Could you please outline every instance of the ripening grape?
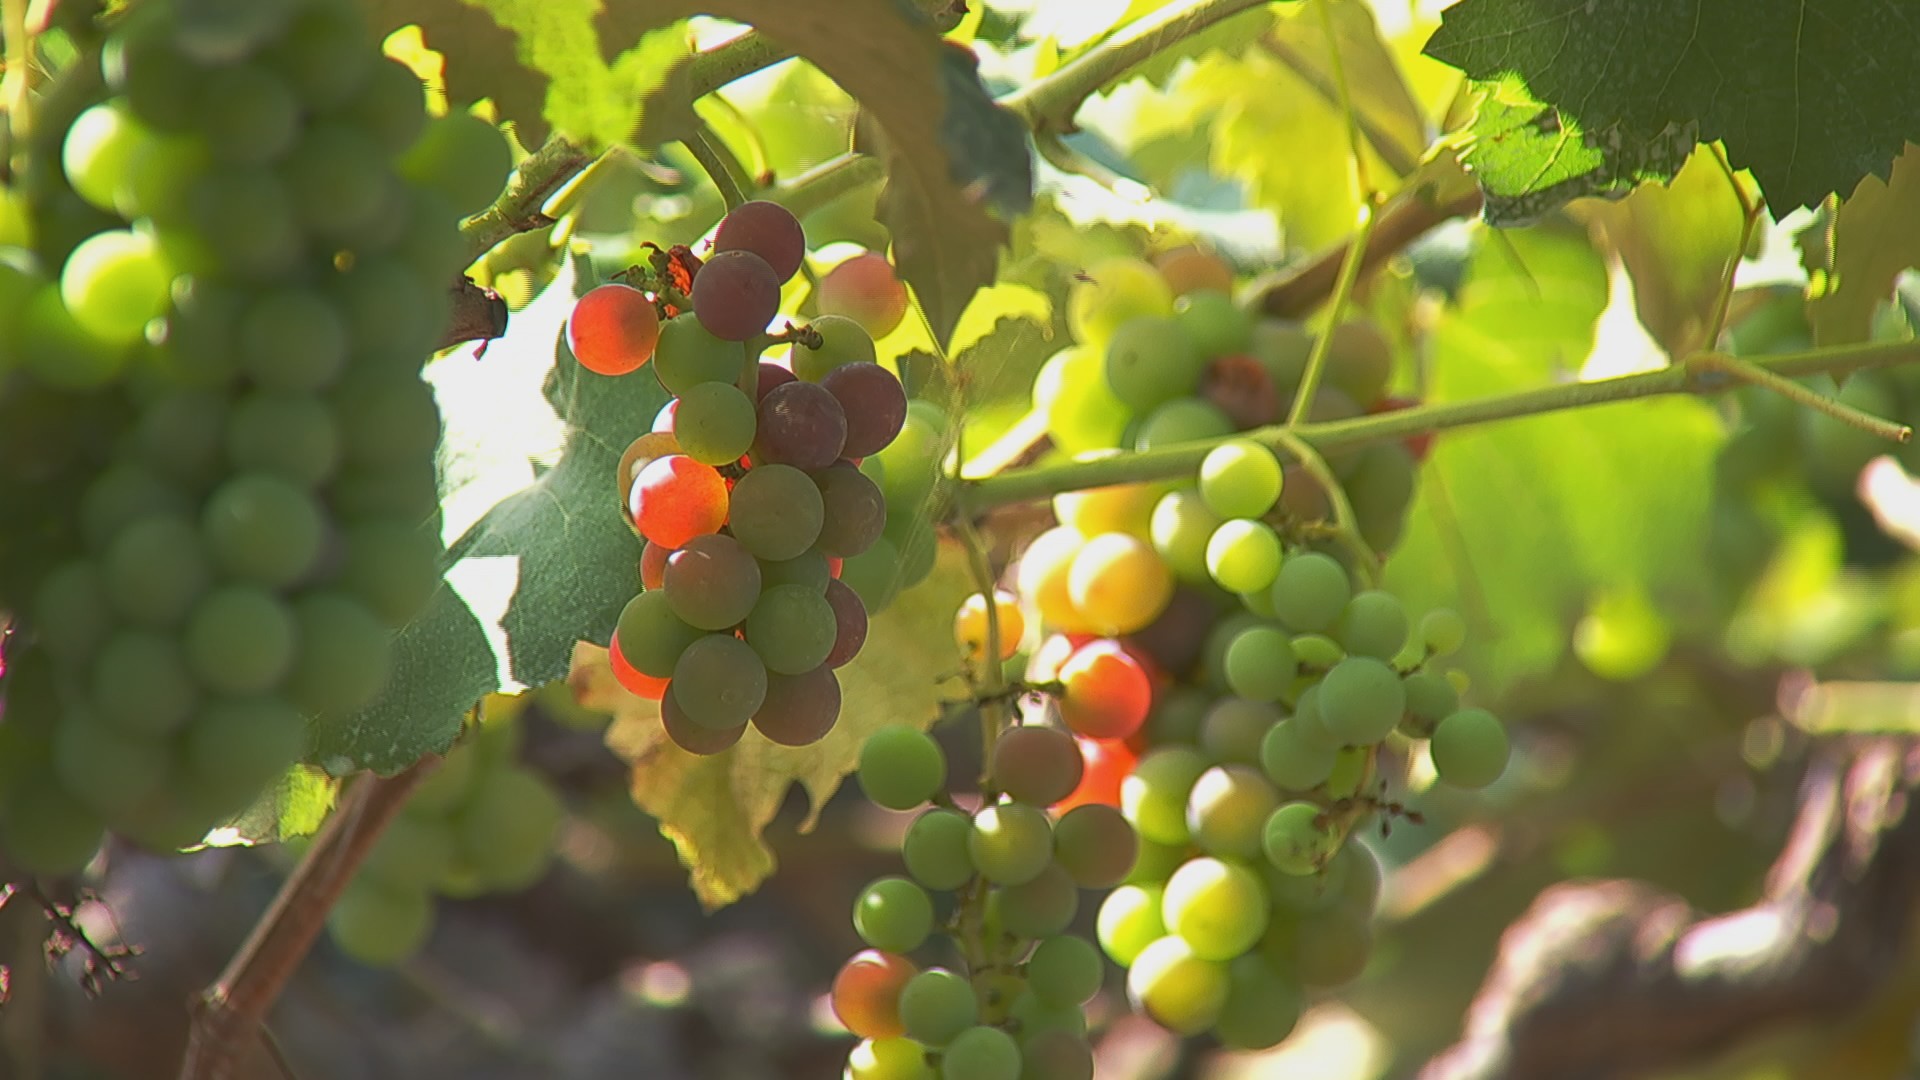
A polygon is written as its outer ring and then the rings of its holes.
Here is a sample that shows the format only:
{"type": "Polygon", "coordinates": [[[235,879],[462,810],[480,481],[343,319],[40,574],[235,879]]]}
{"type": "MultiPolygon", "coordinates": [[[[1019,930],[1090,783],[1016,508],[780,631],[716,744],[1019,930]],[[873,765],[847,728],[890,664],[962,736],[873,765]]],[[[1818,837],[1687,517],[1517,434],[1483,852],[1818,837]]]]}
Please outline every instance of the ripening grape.
{"type": "Polygon", "coordinates": [[[1088,619],[1076,608],[1069,589],[1069,573],[1075,559],[1087,539],[1076,530],[1061,525],[1045,531],[1033,539],[1021,556],[1016,575],[1016,590],[1033,605],[1043,622],[1055,628],[1071,632],[1091,629],[1088,619]]]}
{"type": "Polygon", "coordinates": [[[728,211],[719,224],[712,239],[714,252],[744,250],[759,256],[774,272],[777,282],[785,282],[797,271],[805,255],[806,245],[802,226],[792,213],[779,204],[762,200],[744,202],[728,211]]]}
{"type": "Polygon", "coordinates": [[[761,559],[784,560],[799,557],[815,544],[824,527],[825,505],[818,485],[805,473],[787,464],[763,463],[747,471],[733,486],[728,524],[739,545],[761,559]]]}
{"type": "Polygon", "coordinates": [[[710,466],[700,464],[684,454],[669,454],[650,461],[636,473],[627,506],[635,527],[646,540],[668,548],[680,548],[697,536],[716,533],[728,521],[728,491],[724,478],[710,466]]]}
{"type": "Polygon", "coordinates": [[[856,656],[864,644],[868,627],[868,613],[860,597],[849,587],[837,578],[826,582],[825,597],[834,610],[837,626],[835,643],[825,662],[829,668],[842,667],[856,656]]]}
{"type": "Polygon", "coordinates": [[[1304,875],[1313,873],[1327,862],[1338,848],[1340,840],[1322,820],[1325,816],[1320,806],[1305,802],[1293,802],[1279,807],[1269,816],[1264,830],[1263,849],[1270,863],[1285,874],[1304,875]]]}
{"type": "Polygon", "coordinates": [[[567,346],[577,361],[588,370],[600,375],[619,376],[636,370],[651,359],[662,332],[658,311],[653,301],[641,291],[620,283],[606,283],[588,291],[576,303],[568,317],[565,329],[567,346]]]}
{"type": "Polygon", "coordinates": [[[1064,932],[1071,923],[1078,910],[1079,892],[1074,880],[1057,863],[1048,863],[1037,876],[1027,881],[997,890],[990,896],[987,910],[989,925],[996,925],[1002,932],[1024,939],[1037,939],[1064,932]]]}
{"type": "Polygon", "coordinates": [[[1225,1007],[1229,983],[1227,964],[1199,957],[1184,938],[1171,934],[1146,945],[1129,965],[1128,990],[1130,999],[1153,1020],[1177,1034],[1192,1036],[1213,1025],[1225,1007]]]}
{"type": "Polygon", "coordinates": [[[1441,720],[1435,727],[1429,748],[1436,774],[1442,781],[1456,787],[1471,788],[1483,787],[1498,779],[1505,769],[1510,751],[1507,735],[1499,719],[1484,709],[1464,708],[1441,720]]]}
{"type": "Polygon", "coordinates": [[[1017,725],[1002,732],[995,742],[989,771],[992,783],[1003,793],[1013,800],[1043,807],[1051,805],[1066,797],[1080,784],[1084,767],[1078,745],[1070,734],[1059,729],[1036,725],[1017,725]]]}
{"type": "Polygon", "coordinates": [[[1152,686],[1148,675],[1131,655],[1112,641],[1096,640],[1075,651],[1060,671],[1059,678],[1064,688],[1059,703],[1063,719],[1074,733],[1096,739],[1124,739],[1137,731],[1146,719],[1151,706],[1152,686]]]}
{"type": "Polygon", "coordinates": [[[1109,634],[1129,633],[1145,627],[1165,609],[1173,592],[1172,576],[1157,554],[1142,540],[1126,533],[1106,533],[1090,537],[1073,557],[1067,576],[1067,593],[1076,611],[1101,632],[1109,634]]]}
{"type": "Polygon", "coordinates": [[[660,678],[668,677],[686,648],[702,636],[700,629],[688,624],[675,613],[666,594],[658,589],[640,592],[630,599],[621,612],[614,633],[614,641],[625,660],[641,673],[660,678]]]}
{"type": "Polygon", "coordinates": [[[669,692],[689,719],[705,728],[727,730],[744,726],[764,702],[767,685],[766,669],[750,645],[729,634],[713,633],[701,637],[686,648],[676,663],[669,692]]]}
{"type": "Polygon", "coordinates": [[[1046,418],[1047,428],[1056,446],[1071,454],[1120,446],[1130,418],[1129,409],[1115,396],[1106,379],[1104,352],[1082,344],[1064,349],[1050,358],[1036,376],[1033,391],[1034,407],[1046,418]]]}
{"type": "Polygon", "coordinates": [[[823,506],[823,521],[814,545],[824,554],[836,559],[851,558],[864,553],[883,537],[888,524],[886,499],[880,487],[857,468],[843,461],[811,474],[823,506]]]}
{"type": "Polygon", "coordinates": [[[839,715],[842,697],[838,679],[829,667],[822,665],[797,675],[789,675],[768,671],[766,697],[752,718],[753,725],[772,742],[785,746],[806,746],[818,741],[830,732],[839,715]]]}
{"type": "Polygon", "coordinates": [[[929,1046],[944,1046],[978,1021],[979,1003],[972,985],[963,977],[947,969],[933,968],[915,975],[900,992],[898,1012],[907,1035],[929,1046]]]}
{"type": "Polygon", "coordinates": [[[837,973],[832,985],[830,1000],[836,1017],[854,1034],[869,1039],[895,1038],[905,1034],[900,1012],[901,991],[919,973],[912,962],[904,957],[871,949],[855,954],[837,973]]]}
{"type": "MultiPolygon", "coordinates": [[[[744,636],[767,665],[769,672],[796,677],[822,666],[831,652],[837,636],[837,624],[832,606],[821,593],[803,585],[785,585],[762,590],[745,619],[744,636]]],[[[669,575],[674,571],[670,562],[669,575]]]]}
{"type": "Polygon", "coordinates": [[[1197,740],[1199,747],[1208,757],[1217,762],[1252,764],[1257,762],[1260,744],[1267,731],[1281,718],[1274,704],[1230,696],[1217,699],[1202,716],[1197,740]]]}
{"type": "Polygon", "coordinates": [[[1215,765],[1200,776],[1191,790],[1187,807],[1187,825],[1194,842],[1206,853],[1223,858],[1250,859],[1260,855],[1266,820],[1279,805],[1279,796],[1274,787],[1258,769],[1247,764],[1215,765]]]}
{"type": "Polygon", "coordinates": [[[840,403],[847,420],[848,432],[842,453],[848,458],[858,458],[877,453],[893,441],[905,424],[908,403],[904,389],[894,374],[874,362],[845,363],[827,372],[818,382],[840,403]]]}
{"type": "Polygon", "coordinates": [[[1069,291],[1067,320],[1076,341],[1097,347],[1107,342],[1122,324],[1137,317],[1164,317],[1173,314],[1173,295],[1164,278],[1150,265],[1139,259],[1119,257],[1097,263],[1078,276],[1069,291]]]}
{"type": "Polygon", "coordinates": [[[822,315],[841,315],[856,321],[873,337],[884,337],[900,324],[909,305],[907,290],[884,255],[866,251],[837,264],[822,276],[816,302],[822,315]]]}
{"type": "Polygon", "coordinates": [[[946,777],[945,754],[929,734],[915,729],[895,725],[877,729],[862,743],[857,771],[862,790],[870,801],[888,809],[907,810],[926,802],[945,785],[946,777]]]}
{"type": "Polygon", "coordinates": [[[717,466],[735,461],[750,450],[756,431],[756,412],[753,402],[733,384],[720,382],[703,382],[688,388],[672,401],[674,410],[670,429],[682,450],[698,463],[717,466]]]}
{"type": "Polygon", "coordinates": [[[1221,518],[1257,519],[1266,514],[1278,500],[1282,485],[1282,470],[1276,457],[1264,446],[1250,440],[1236,439],[1217,446],[1203,459],[1199,476],[1199,491],[1208,508],[1221,518]]]}
{"type": "Polygon", "coordinates": [[[1220,256],[1197,245],[1187,244],[1164,251],[1154,257],[1153,264],[1176,297],[1188,297],[1193,294],[1213,293],[1223,296],[1232,292],[1233,270],[1220,256]]]}
{"type": "Polygon", "coordinates": [[[970,856],[979,873],[988,880],[1003,886],[1018,885],[1034,879],[1049,865],[1053,848],[1051,826],[1044,812],[1022,803],[1000,803],[985,807],[975,814],[969,841],[970,856]]]}
{"type": "Polygon", "coordinates": [[[781,280],[773,268],[757,255],[745,250],[717,252],[705,261],[694,280],[691,299],[695,316],[706,330],[723,341],[741,342],[765,331],[779,309],[781,280]]]}
{"type": "Polygon", "coordinates": [[[673,692],[670,681],[658,698],[663,729],[677,746],[689,753],[702,756],[717,754],[737,744],[749,725],[745,722],[729,727],[711,727],[699,723],[688,716],[673,692]]]}
{"type": "Polygon", "coordinates": [[[1081,784],[1053,808],[1062,813],[1087,805],[1118,807],[1121,800],[1121,784],[1136,760],[1134,753],[1124,741],[1093,739],[1076,736],[1085,766],[1081,784]]]}
{"type": "Polygon", "coordinates": [[[758,431],[752,454],[756,463],[783,463],[808,471],[827,468],[841,457],[847,440],[849,421],[837,397],[820,384],[798,381],[773,388],[758,404],[758,431]]]}
{"type": "Polygon", "coordinates": [[[709,631],[721,631],[741,624],[754,609],[762,594],[759,562],[736,538],[715,532],[692,537],[669,556],[663,578],[663,592],[673,613],[692,627],[709,631]]]}
{"type": "MultiPolygon", "coordinates": [[[[975,593],[963,601],[955,616],[954,631],[956,641],[971,663],[981,663],[986,659],[987,647],[988,601],[985,594],[975,593]]],[[[998,660],[1008,660],[1018,652],[1025,632],[1024,619],[1015,596],[1002,590],[995,590],[992,601],[997,631],[998,660]]]]}

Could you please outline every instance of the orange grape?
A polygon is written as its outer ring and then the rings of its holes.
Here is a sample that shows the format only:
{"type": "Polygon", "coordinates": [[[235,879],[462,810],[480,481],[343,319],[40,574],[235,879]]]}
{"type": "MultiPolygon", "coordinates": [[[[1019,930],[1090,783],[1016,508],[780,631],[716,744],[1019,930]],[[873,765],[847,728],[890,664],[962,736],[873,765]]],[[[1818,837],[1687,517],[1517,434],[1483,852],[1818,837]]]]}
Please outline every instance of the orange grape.
{"type": "Polygon", "coordinates": [[[901,990],[919,971],[912,961],[900,955],[867,949],[850,958],[837,974],[832,984],[831,1003],[836,1016],[854,1034],[870,1039],[882,1039],[902,1036],[905,1030],[900,1018],[898,1004],[901,990]]]}
{"type": "Polygon", "coordinates": [[[660,325],[658,313],[652,300],[642,291],[620,283],[607,283],[592,289],[578,300],[567,321],[566,336],[568,347],[582,366],[598,374],[612,376],[623,375],[638,369],[652,357],[659,335],[660,325]]]}

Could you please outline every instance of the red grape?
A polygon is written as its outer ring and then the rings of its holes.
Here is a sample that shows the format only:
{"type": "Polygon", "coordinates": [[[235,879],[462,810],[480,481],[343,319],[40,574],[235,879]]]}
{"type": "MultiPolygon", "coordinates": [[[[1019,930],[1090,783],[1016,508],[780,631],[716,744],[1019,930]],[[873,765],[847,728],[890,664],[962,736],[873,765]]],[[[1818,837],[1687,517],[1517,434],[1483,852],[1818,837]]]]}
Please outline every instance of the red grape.
{"type": "Polygon", "coordinates": [[[880,488],[856,468],[844,461],[812,474],[821,495],[824,509],[823,525],[814,543],[822,552],[836,558],[850,557],[866,551],[882,533],[886,524],[886,504],[880,488]]]}
{"type": "Polygon", "coordinates": [[[772,742],[787,746],[806,746],[818,741],[831,730],[839,714],[841,702],[841,687],[832,670],[824,665],[799,675],[784,675],[769,671],[766,697],[761,707],[752,718],[753,725],[772,742]]]}
{"type": "Polygon", "coordinates": [[[695,536],[717,532],[726,523],[728,504],[727,484],[716,470],[677,453],[651,461],[637,474],[627,505],[636,528],[646,540],[670,548],[679,548],[695,536]]]}
{"type": "Polygon", "coordinates": [[[833,267],[821,280],[817,302],[820,313],[845,315],[860,323],[873,337],[878,338],[892,331],[902,320],[909,304],[906,288],[899,280],[892,266],[882,254],[868,252],[853,257],[833,267]]]}
{"type": "Polygon", "coordinates": [[[893,441],[904,425],[907,407],[906,394],[898,378],[876,363],[861,362],[841,365],[829,371],[820,382],[840,403],[847,419],[848,431],[843,456],[863,457],[880,451],[893,441]]]}
{"type": "Polygon", "coordinates": [[[579,363],[588,370],[602,375],[617,376],[636,370],[651,358],[658,339],[660,323],[654,303],[641,291],[620,283],[607,283],[592,289],[578,300],[567,321],[566,338],[568,346],[579,363]]]}
{"type": "Polygon", "coordinates": [[[796,381],[796,377],[791,370],[778,364],[766,361],[760,361],[758,367],[758,381],[755,399],[756,403],[777,386],[796,381]]]}
{"type": "Polygon", "coordinates": [[[1100,739],[1125,739],[1143,725],[1151,705],[1152,685],[1148,674],[1137,660],[1116,643],[1100,639],[1077,650],[1060,671],[1060,681],[1066,686],[1059,703],[1064,720],[1076,733],[1100,739]]]}
{"type": "Polygon", "coordinates": [[[778,203],[756,200],[743,203],[727,213],[716,230],[713,245],[715,252],[745,250],[759,256],[771,267],[780,282],[790,279],[799,267],[806,251],[803,228],[792,213],[778,203]]]}
{"type": "Polygon", "coordinates": [[[778,311],[780,300],[780,278],[763,259],[749,251],[733,250],[719,253],[708,259],[694,280],[692,301],[696,318],[711,335],[725,341],[744,341],[764,331],[778,311]]]}
{"type": "Polygon", "coordinates": [[[830,668],[838,668],[849,662],[858,654],[866,639],[868,627],[868,614],[865,606],[853,589],[835,577],[828,581],[825,596],[833,608],[837,623],[837,634],[835,643],[824,664],[830,668]]]}
{"type": "Polygon", "coordinates": [[[748,725],[743,723],[731,728],[719,729],[703,726],[688,717],[672,693],[664,693],[660,700],[662,725],[671,740],[683,750],[698,755],[717,754],[738,742],[748,725]]]}
{"type": "Polygon", "coordinates": [[[643,546],[639,566],[639,570],[642,587],[649,590],[664,588],[664,574],[668,559],[673,549],[648,541],[643,546]]]}
{"type": "Polygon", "coordinates": [[[651,700],[659,701],[663,697],[669,679],[650,676],[633,667],[622,654],[616,636],[609,641],[609,660],[614,676],[623,688],[636,695],[651,700]]]}
{"type": "Polygon", "coordinates": [[[919,971],[912,961],[902,956],[869,949],[854,955],[835,976],[831,992],[831,1002],[835,1015],[853,1034],[870,1039],[894,1038],[904,1034],[905,1029],[900,1019],[898,1004],[901,990],[919,971]]]}
{"type": "Polygon", "coordinates": [[[672,612],[687,624],[710,632],[737,626],[750,613],[763,588],[759,562],[738,540],[726,534],[710,533],[693,537],[669,556],[663,578],[665,597],[672,612]]]}
{"type": "Polygon", "coordinates": [[[796,381],[772,388],[760,402],[758,410],[758,431],[752,454],[755,461],[787,464],[806,471],[824,469],[838,461],[847,440],[848,419],[838,400],[818,384],[796,381]]]}
{"type": "Polygon", "coordinates": [[[1133,769],[1137,756],[1124,742],[1084,738],[1076,738],[1085,765],[1081,781],[1075,790],[1053,807],[1056,812],[1065,812],[1080,806],[1097,804],[1117,808],[1120,803],[1121,784],[1133,769]]]}
{"type": "Polygon", "coordinates": [[[1084,772],[1083,760],[1073,736],[1060,729],[1036,725],[1019,725],[1003,731],[994,743],[990,769],[992,780],[999,790],[1014,800],[1044,807],[1065,798],[1079,786],[1084,772]]]}

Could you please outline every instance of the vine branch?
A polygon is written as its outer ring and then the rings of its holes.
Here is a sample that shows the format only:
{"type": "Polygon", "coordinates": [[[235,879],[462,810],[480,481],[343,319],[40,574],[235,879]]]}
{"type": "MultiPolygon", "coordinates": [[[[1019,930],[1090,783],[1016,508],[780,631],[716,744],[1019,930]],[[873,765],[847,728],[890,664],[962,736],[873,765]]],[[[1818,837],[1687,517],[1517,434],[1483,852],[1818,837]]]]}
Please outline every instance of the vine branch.
{"type": "Polygon", "coordinates": [[[541,211],[548,199],[582,169],[595,160],[596,155],[562,136],[553,136],[538,150],[523,158],[492,205],[463,222],[461,230],[466,243],[467,262],[471,263],[500,242],[514,235],[550,226],[555,220],[541,211]]]}

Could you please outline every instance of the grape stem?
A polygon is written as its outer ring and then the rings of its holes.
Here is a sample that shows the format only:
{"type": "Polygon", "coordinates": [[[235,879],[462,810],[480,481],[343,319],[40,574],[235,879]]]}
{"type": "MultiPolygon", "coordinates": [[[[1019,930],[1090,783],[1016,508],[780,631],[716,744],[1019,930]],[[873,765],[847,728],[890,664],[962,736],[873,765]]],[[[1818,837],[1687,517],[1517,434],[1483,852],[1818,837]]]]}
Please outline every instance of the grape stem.
{"type": "Polygon", "coordinates": [[[196,1001],[180,1080],[222,1080],[247,1075],[249,1051],[262,1040],[266,1014],[317,938],[333,905],[392,819],[396,816],[419,783],[441,762],[440,756],[430,755],[390,779],[366,773],[354,780],[268,908],[215,983],[196,1001]]]}
{"type": "Polygon", "coordinates": [[[502,192],[489,207],[467,219],[461,226],[468,264],[478,259],[498,243],[514,235],[554,225],[554,219],[543,212],[547,200],[579,172],[595,160],[596,155],[563,137],[554,135],[540,149],[520,160],[502,192]]]}
{"type": "Polygon", "coordinates": [[[1744,359],[1726,354],[1701,352],[1687,362],[1706,371],[1722,372],[1775,393],[1789,400],[1883,439],[1903,444],[1911,441],[1912,427],[1878,418],[1834,398],[1828,397],[1744,359]]]}
{"type": "Polygon", "coordinates": [[[705,121],[695,113],[687,131],[680,141],[707,174],[721,196],[727,210],[731,211],[748,199],[743,189],[744,169],[733,152],[705,121]]]}
{"type": "Polygon", "coordinates": [[[4,34],[5,75],[0,78],[0,101],[4,102],[11,134],[16,143],[23,143],[31,128],[33,98],[32,83],[38,67],[32,60],[32,36],[28,28],[30,0],[3,0],[0,4],[0,33],[4,34]]]}
{"type": "Polygon", "coordinates": [[[1368,587],[1376,587],[1381,560],[1359,532],[1356,517],[1344,488],[1324,459],[1313,447],[1285,428],[1281,428],[1271,436],[1285,452],[1293,456],[1307,474],[1322,487],[1331,507],[1335,539],[1349,550],[1359,574],[1368,587]]]}
{"type": "MultiPolygon", "coordinates": [[[[1427,404],[1397,411],[1296,427],[1270,427],[1100,459],[1017,470],[984,479],[960,481],[955,492],[973,512],[996,506],[1045,498],[1067,491],[1169,478],[1194,473],[1210,449],[1229,440],[1252,439],[1283,453],[1293,436],[1321,453],[1502,420],[1672,394],[1717,395],[1742,384],[1739,378],[1728,373],[1727,359],[1701,353],[1685,362],[1656,371],[1601,380],[1552,385],[1465,401],[1427,404]]],[[[1740,362],[1758,372],[1789,379],[1807,375],[1878,368],[1920,361],[1920,342],[1911,341],[1826,347],[1740,362]]]]}

